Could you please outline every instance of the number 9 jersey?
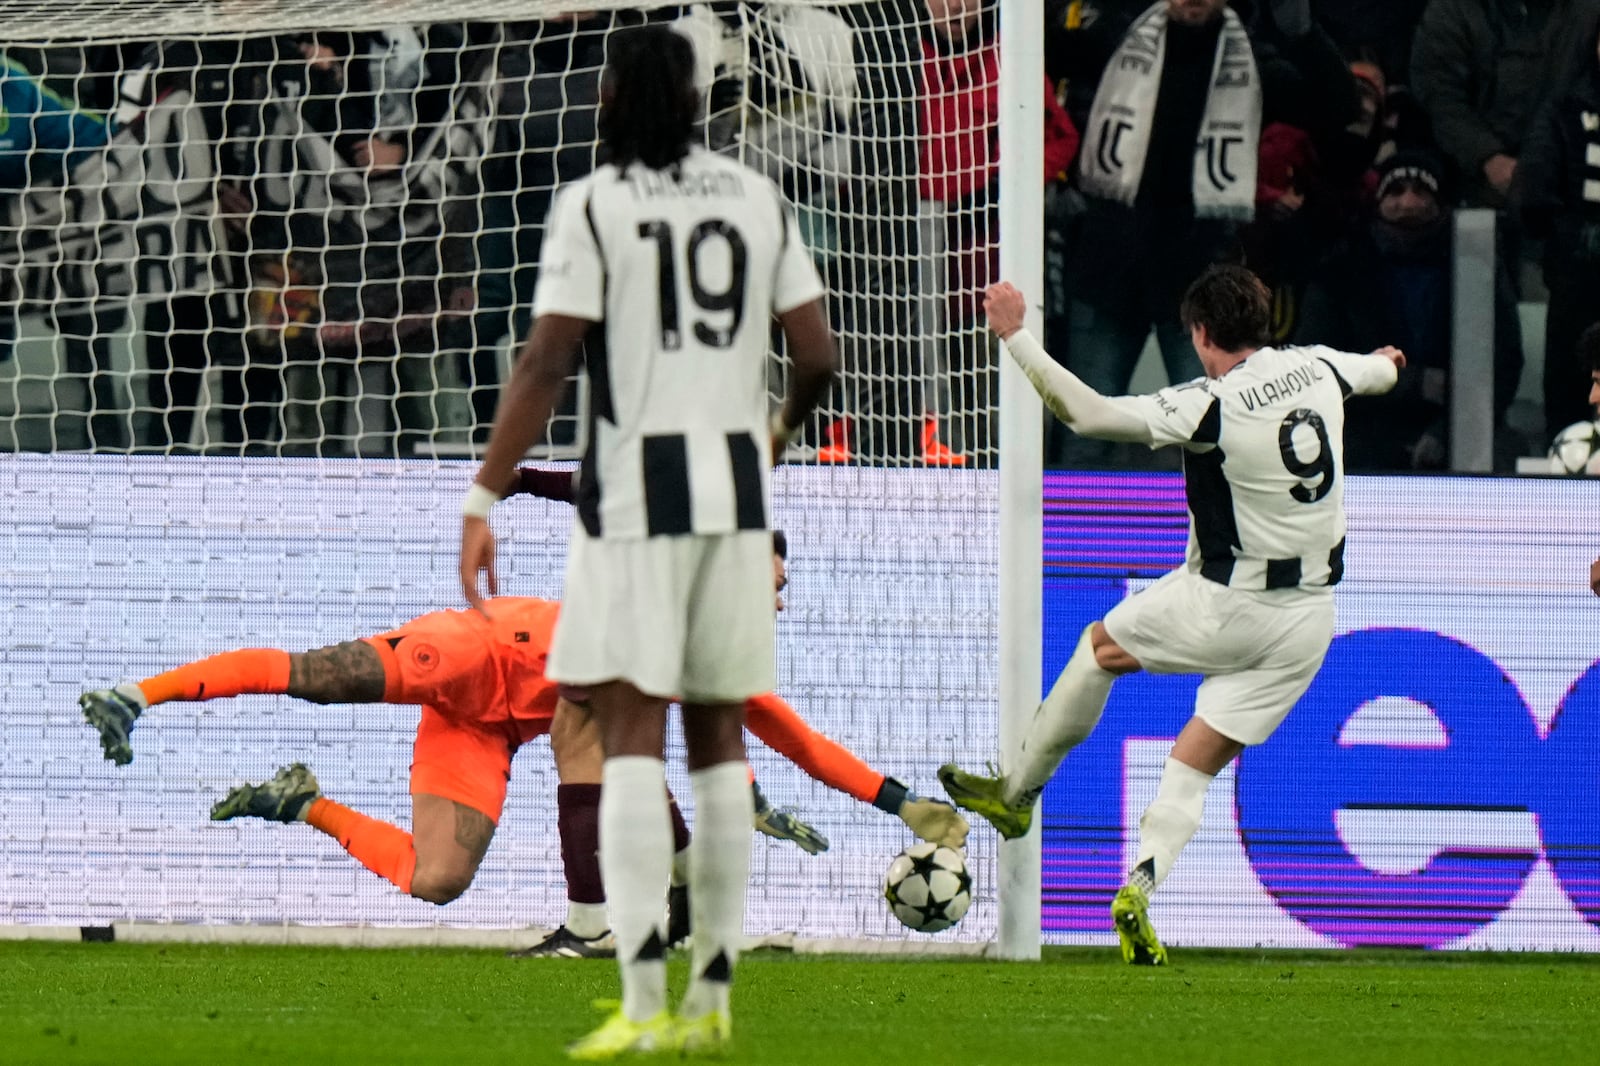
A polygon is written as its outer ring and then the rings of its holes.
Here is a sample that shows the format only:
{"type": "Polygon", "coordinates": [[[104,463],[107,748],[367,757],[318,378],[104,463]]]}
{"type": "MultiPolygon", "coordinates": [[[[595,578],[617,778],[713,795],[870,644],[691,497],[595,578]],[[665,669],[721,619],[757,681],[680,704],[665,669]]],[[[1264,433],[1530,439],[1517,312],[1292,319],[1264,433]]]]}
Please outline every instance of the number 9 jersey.
{"type": "Polygon", "coordinates": [[[587,534],[610,541],[688,534],[719,534],[767,527],[767,481],[770,464],[768,357],[772,317],[823,297],[825,291],[784,197],[768,178],[734,161],[696,148],[678,165],[658,172],[637,163],[621,169],[609,164],[558,192],[550,211],[534,305],[535,315],[560,314],[597,323],[585,342],[584,359],[590,382],[588,442],[575,503],[587,534]]]}
{"type": "Polygon", "coordinates": [[[1346,519],[1342,503],[1344,400],[1352,394],[1380,394],[1394,386],[1396,370],[1387,356],[1346,354],[1325,347],[1259,349],[1218,379],[1199,379],[1149,395],[1111,398],[1110,402],[1142,419],[1150,429],[1153,447],[1175,444],[1182,447],[1190,528],[1186,568],[1220,584],[1250,590],[1330,588],[1342,578],[1346,519]]]}

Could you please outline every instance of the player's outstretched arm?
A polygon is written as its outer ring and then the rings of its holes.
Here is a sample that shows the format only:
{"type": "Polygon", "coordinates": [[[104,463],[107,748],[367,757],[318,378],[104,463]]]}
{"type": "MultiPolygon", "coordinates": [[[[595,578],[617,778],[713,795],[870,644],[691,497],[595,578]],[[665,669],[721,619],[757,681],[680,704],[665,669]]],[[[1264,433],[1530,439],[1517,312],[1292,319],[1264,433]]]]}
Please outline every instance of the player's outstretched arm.
{"type": "Polygon", "coordinates": [[[770,692],[746,702],[746,726],[758,739],[793,762],[814,779],[901,818],[920,838],[955,848],[963,846],[969,829],[965,820],[951,805],[918,797],[899,782],[876,771],[842,745],[811,728],[791,706],[770,692]]]}
{"type": "Polygon", "coordinates": [[[1591,565],[1590,570],[1590,583],[1591,589],[1596,595],[1600,595],[1600,559],[1596,559],[1591,565]]]}
{"type": "Polygon", "coordinates": [[[487,520],[490,507],[502,497],[511,482],[515,466],[542,434],[573,370],[581,342],[593,324],[585,319],[559,314],[544,314],[539,317],[521,351],[511,378],[501,398],[484,461],[464,502],[460,565],[460,575],[464,596],[475,609],[484,610],[479,575],[486,574],[485,584],[490,596],[498,593],[494,564],[494,542],[487,520]]]}
{"type": "Polygon", "coordinates": [[[1080,435],[1099,439],[1150,444],[1153,438],[1145,420],[1118,407],[1054,360],[1023,325],[1026,308],[1024,295],[1008,282],[1000,282],[986,289],[984,305],[989,327],[1001,340],[1053,414],[1080,435]]]}
{"type": "Polygon", "coordinates": [[[1392,346],[1386,346],[1366,355],[1346,353],[1326,348],[1316,349],[1317,356],[1337,374],[1345,395],[1377,395],[1389,392],[1398,383],[1399,371],[1406,366],[1406,357],[1400,349],[1392,346]]]}

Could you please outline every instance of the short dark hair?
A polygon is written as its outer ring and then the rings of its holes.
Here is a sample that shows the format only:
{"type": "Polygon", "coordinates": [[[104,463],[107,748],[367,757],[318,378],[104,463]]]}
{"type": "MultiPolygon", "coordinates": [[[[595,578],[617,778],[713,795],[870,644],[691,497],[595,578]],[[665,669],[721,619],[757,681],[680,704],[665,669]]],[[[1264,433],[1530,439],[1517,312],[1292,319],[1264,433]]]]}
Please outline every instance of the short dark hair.
{"type": "Polygon", "coordinates": [[[1593,372],[1600,371],[1600,321],[1589,326],[1580,336],[1577,347],[1577,353],[1580,359],[1593,372]]]}
{"type": "Polygon", "coordinates": [[[787,541],[786,536],[783,531],[774,529],[772,532],[772,545],[774,554],[787,561],[787,541]]]}
{"type": "Polygon", "coordinates": [[[657,171],[671,166],[687,156],[700,110],[700,99],[695,83],[696,62],[692,44],[686,37],[664,25],[650,24],[616,31],[608,43],[597,128],[610,162],[623,169],[635,161],[657,171]]]}
{"type": "Polygon", "coordinates": [[[1211,344],[1224,351],[1234,353],[1266,346],[1271,338],[1271,294],[1259,277],[1245,267],[1231,264],[1217,264],[1208,268],[1190,285],[1183,298],[1180,310],[1181,321],[1187,329],[1198,325],[1204,329],[1211,344]]]}

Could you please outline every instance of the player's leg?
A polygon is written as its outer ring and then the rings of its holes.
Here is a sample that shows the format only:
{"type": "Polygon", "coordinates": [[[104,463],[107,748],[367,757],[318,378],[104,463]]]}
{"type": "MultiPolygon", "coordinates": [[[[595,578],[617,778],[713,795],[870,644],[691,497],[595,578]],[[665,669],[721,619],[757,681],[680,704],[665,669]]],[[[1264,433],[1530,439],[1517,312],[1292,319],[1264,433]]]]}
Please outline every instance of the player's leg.
{"type": "MultiPolygon", "coordinates": [[[[556,707],[550,730],[551,748],[557,771],[557,826],[568,893],[568,909],[564,924],[535,946],[510,953],[512,957],[613,957],[616,949],[609,928],[599,854],[599,814],[604,755],[600,727],[587,706],[588,693],[568,688],[556,707]]],[[[688,935],[687,860],[689,830],[678,806],[669,792],[669,814],[672,822],[674,855],[668,906],[667,946],[673,946],[688,935]]]]}
{"type": "Polygon", "coordinates": [[[675,1026],[666,1005],[665,935],[662,904],[672,875],[673,841],[663,758],[668,697],[683,690],[686,575],[699,537],[664,537],[633,541],[606,541],[576,535],[569,545],[565,596],[546,665],[550,678],[589,689],[589,707],[600,729],[605,754],[600,799],[600,863],[622,983],[621,1008],[596,1029],[567,1047],[569,1057],[604,1060],[628,1053],[663,1050],[675,1046],[675,1026]]]}
{"type": "Polygon", "coordinates": [[[330,836],[366,868],[416,898],[440,904],[455,900],[470,884],[489,844],[502,808],[514,741],[496,730],[455,722],[426,705],[419,723],[412,768],[413,824],[411,832],[322,796],[314,777],[299,763],[287,768],[266,784],[238,786],[212,809],[214,821],[250,816],[285,822],[302,821],[330,836]]]}
{"type": "MultiPolygon", "coordinates": [[[[602,733],[605,756],[600,803],[600,862],[622,979],[622,1017],[633,1026],[670,1032],[670,1017],[667,1013],[665,956],[666,946],[662,904],[670,882],[673,854],[673,839],[663,760],[667,699],[644,694],[628,682],[612,681],[590,687],[590,706],[602,733]]],[[[606,1026],[569,1049],[578,1056],[591,1040],[601,1040],[606,1026]]],[[[637,1030],[628,1031],[629,1040],[636,1043],[637,1030]]]]}
{"type": "Polygon", "coordinates": [[[303,821],[333,838],[362,865],[413,897],[441,905],[455,900],[469,886],[493,836],[495,822],[488,814],[453,799],[425,794],[413,795],[413,831],[409,832],[320,795],[313,777],[309,781],[312,793],[300,793],[301,804],[291,807],[296,779],[286,776],[306,769],[297,763],[263,785],[238,787],[213,809],[213,820],[226,820],[247,815],[285,822],[303,821]],[[271,804],[268,800],[286,794],[286,798],[271,804]]]}
{"type": "MultiPolygon", "coordinates": [[[[411,769],[413,873],[408,892],[416,898],[443,905],[459,897],[470,885],[489,846],[503,808],[512,758],[519,742],[510,728],[500,723],[464,719],[424,705],[419,721],[411,769]]],[[[470,702],[469,691],[478,691],[477,701],[488,704],[499,698],[492,687],[463,691],[461,698],[470,702]]]]}
{"type": "Polygon", "coordinates": [[[679,572],[693,574],[683,664],[683,721],[689,773],[695,797],[696,825],[691,847],[690,878],[694,933],[689,988],[679,1010],[682,1047],[689,1051],[714,1051],[726,1045],[731,1037],[730,988],[741,945],[751,850],[752,797],[743,740],[744,704],[750,697],[775,688],[774,603],[771,593],[772,541],[763,529],[700,539],[698,563],[679,572]]]}
{"type": "Polygon", "coordinates": [[[1163,770],[1156,796],[1142,816],[1136,862],[1111,910],[1126,961],[1160,965],[1167,957],[1146,912],[1150,895],[1160,886],[1200,824],[1207,792],[1216,775],[1246,747],[1266,741],[1313,682],[1331,640],[1333,625],[1332,596],[1286,593],[1281,605],[1267,605],[1218,585],[1196,584],[1190,587],[1205,603],[1197,604],[1191,616],[1201,619],[1227,618],[1226,626],[1205,622],[1212,632],[1208,640],[1181,627],[1169,627],[1165,634],[1172,654],[1189,659],[1160,662],[1161,667],[1184,666],[1207,674],[1197,693],[1195,715],[1179,734],[1163,770]],[[1244,668],[1217,674],[1217,664],[1235,664],[1244,668]],[[1208,654],[1214,662],[1209,668],[1200,659],[1208,654]]]}
{"type": "Polygon", "coordinates": [[[353,641],[303,653],[290,653],[275,649],[241,649],[217,654],[141,680],[85,693],[78,701],[86,719],[98,731],[105,757],[120,765],[132,761],[129,737],[135,721],[149,707],[172,701],[205,701],[247,694],[286,694],[317,703],[382,701],[385,684],[384,667],[376,650],[366,641],[353,641]]]}
{"type": "Polygon", "coordinates": [[[1162,772],[1156,796],[1141,816],[1139,850],[1132,880],[1147,891],[1152,891],[1167,877],[1179,853],[1192,837],[1200,822],[1206,793],[1215,776],[1242,752],[1244,744],[1219,732],[1199,716],[1188,721],[1176,740],[1162,772]]]}
{"type": "Polygon", "coordinates": [[[413,795],[414,872],[409,892],[416,898],[442,905],[457,898],[470,886],[492,840],[496,826],[494,818],[468,804],[441,796],[420,793],[413,795]]]}
{"type": "Polygon", "coordinates": [[[510,954],[514,957],[612,957],[616,953],[607,915],[599,855],[599,815],[604,753],[599,725],[586,706],[587,694],[580,696],[582,703],[575,703],[565,694],[558,700],[548,735],[557,772],[557,825],[568,903],[565,922],[540,943],[510,954]]]}
{"type": "Polygon", "coordinates": [[[1216,731],[1201,718],[1192,718],[1180,733],[1161,776],[1155,798],[1140,819],[1138,856],[1126,882],[1112,902],[1112,914],[1124,958],[1130,964],[1164,965],[1168,955],[1148,916],[1149,898],[1170,871],[1178,855],[1200,825],[1206,792],[1217,774],[1243,750],[1244,745],[1216,731]]]}
{"type": "Polygon", "coordinates": [[[695,1046],[717,1047],[730,1038],[729,996],[733,969],[742,945],[745,902],[750,866],[752,797],[743,740],[743,704],[685,703],[683,717],[689,774],[695,797],[696,829],[690,848],[691,919],[694,930],[690,985],[680,1009],[686,1042],[695,1046]]]}
{"type": "Polygon", "coordinates": [[[988,819],[1007,840],[1025,835],[1031,825],[1035,803],[1065,755],[1089,736],[1102,715],[1114,679],[1142,668],[1139,661],[1113,638],[1103,622],[1095,622],[1083,631],[1074,651],[1043,702],[1038,706],[1023,741],[1015,766],[1000,775],[978,775],[961,771],[952,763],[940,769],[939,778],[955,803],[988,819]]]}

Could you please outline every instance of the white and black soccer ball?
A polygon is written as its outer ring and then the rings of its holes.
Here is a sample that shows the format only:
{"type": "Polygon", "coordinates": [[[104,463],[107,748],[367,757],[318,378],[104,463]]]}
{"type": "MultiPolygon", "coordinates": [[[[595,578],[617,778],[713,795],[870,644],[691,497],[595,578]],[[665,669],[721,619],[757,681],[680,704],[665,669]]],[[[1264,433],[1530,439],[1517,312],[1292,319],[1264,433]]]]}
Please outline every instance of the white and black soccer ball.
{"type": "Polygon", "coordinates": [[[1572,424],[1557,434],[1548,451],[1550,473],[1572,476],[1600,476],[1600,423],[1585,421],[1572,424]]]}
{"type": "Polygon", "coordinates": [[[884,894],[894,915],[910,929],[921,932],[937,932],[951,927],[965,915],[971,903],[971,878],[961,853],[951,848],[927,842],[918,842],[897,856],[890,865],[885,877],[884,894]]]}

